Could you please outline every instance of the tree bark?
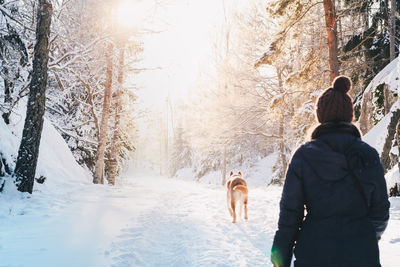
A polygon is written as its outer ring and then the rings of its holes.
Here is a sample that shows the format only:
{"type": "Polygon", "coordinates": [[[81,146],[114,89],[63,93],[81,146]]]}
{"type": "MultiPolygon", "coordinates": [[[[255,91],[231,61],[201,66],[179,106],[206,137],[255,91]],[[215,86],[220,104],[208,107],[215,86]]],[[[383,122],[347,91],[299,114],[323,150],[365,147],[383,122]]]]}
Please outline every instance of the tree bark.
{"type": "Polygon", "coordinates": [[[116,95],[115,118],[113,136],[111,144],[110,163],[110,177],[108,177],[109,184],[115,185],[115,181],[117,172],[117,166],[118,148],[119,132],[121,105],[121,95],[123,86],[124,72],[124,56],[125,48],[122,43],[119,48],[119,56],[118,77],[117,79],[118,83],[118,87],[116,95]]]}
{"type": "Polygon", "coordinates": [[[398,154],[399,159],[398,162],[398,167],[400,172],[400,118],[396,126],[396,134],[397,138],[398,154]]]}
{"type": "Polygon", "coordinates": [[[381,156],[382,165],[385,173],[394,165],[390,158],[390,153],[397,128],[399,120],[400,120],[400,109],[394,111],[390,120],[390,122],[387,129],[387,134],[381,156]]]}
{"type": "Polygon", "coordinates": [[[323,0],[326,27],[327,33],[329,58],[330,74],[330,81],[332,82],[335,77],[339,75],[338,50],[337,45],[337,28],[335,10],[334,4],[332,0],[323,0]]]}
{"type": "Polygon", "coordinates": [[[13,84],[10,80],[9,76],[9,72],[7,68],[8,67],[4,67],[4,73],[6,77],[4,79],[4,92],[5,94],[4,99],[4,103],[11,103],[11,96],[13,89],[13,84]]]}
{"type": "MultiPolygon", "coordinates": [[[[280,112],[279,133],[279,138],[280,158],[282,166],[282,174],[281,181],[284,181],[285,179],[286,170],[287,166],[287,162],[285,153],[284,134],[284,116],[285,110],[282,104],[280,106],[280,112]]],[[[280,93],[283,93],[282,69],[280,67],[275,69],[277,70],[278,84],[280,93]]]]}
{"type": "Polygon", "coordinates": [[[227,146],[225,143],[223,149],[223,153],[222,174],[221,172],[222,176],[222,185],[224,186],[226,182],[226,160],[227,146]]]}
{"type": "Polygon", "coordinates": [[[94,174],[93,183],[97,184],[101,183],[102,185],[104,182],[104,159],[106,146],[107,142],[108,128],[108,122],[110,113],[111,93],[112,89],[113,69],[113,64],[112,60],[113,52],[113,44],[108,44],[106,51],[106,59],[107,63],[106,72],[106,77],[104,97],[103,103],[102,118],[100,128],[100,133],[98,139],[98,144],[95,169],[94,174]]]}
{"type": "Polygon", "coordinates": [[[15,171],[16,183],[19,191],[32,193],[39,151],[41,135],[43,126],[45,108],[46,90],[48,75],[49,45],[50,26],[51,24],[52,6],[49,0],[39,0],[39,4],[37,16],[36,37],[36,43],[34,49],[34,53],[32,79],[30,83],[30,91],[27,106],[26,117],[21,142],[18,153],[15,171]]]}
{"type": "Polygon", "coordinates": [[[368,4],[366,3],[364,7],[365,7],[365,9],[363,13],[363,31],[366,32],[369,28],[369,13],[368,4]]]}
{"type": "Polygon", "coordinates": [[[283,172],[282,180],[284,180],[286,175],[287,163],[285,151],[284,136],[284,119],[283,110],[280,118],[279,137],[280,141],[279,142],[280,151],[280,155],[282,166],[282,174],[283,172]]]}
{"type": "Polygon", "coordinates": [[[391,0],[391,4],[390,19],[390,32],[389,36],[390,42],[390,62],[394,60],[395,58],[395,46],[396,20],[396,13],[395,15],[396,9],[396,0],[391,0]]]}

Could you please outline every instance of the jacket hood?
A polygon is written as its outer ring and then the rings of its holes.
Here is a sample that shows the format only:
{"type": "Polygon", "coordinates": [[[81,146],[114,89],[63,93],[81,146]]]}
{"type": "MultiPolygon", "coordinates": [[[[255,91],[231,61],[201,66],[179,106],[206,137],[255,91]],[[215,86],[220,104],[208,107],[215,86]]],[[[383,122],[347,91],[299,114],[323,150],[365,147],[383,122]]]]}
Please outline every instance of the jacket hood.
{"type": "Polygon", "coordinates": [[[342,122],[329,122],[320,125],[312,132],[312,140],[304,145],[301,152],[303,155],[304,161],[306,161],[305,166],[309,166],[317,175],[320,179],[332,181],[337,181],[342,179],[349,174],[348,165],[348,151],[352,148],[355,143],[359,143],[361,135],[358,130],[353,124],[342,122]]]}

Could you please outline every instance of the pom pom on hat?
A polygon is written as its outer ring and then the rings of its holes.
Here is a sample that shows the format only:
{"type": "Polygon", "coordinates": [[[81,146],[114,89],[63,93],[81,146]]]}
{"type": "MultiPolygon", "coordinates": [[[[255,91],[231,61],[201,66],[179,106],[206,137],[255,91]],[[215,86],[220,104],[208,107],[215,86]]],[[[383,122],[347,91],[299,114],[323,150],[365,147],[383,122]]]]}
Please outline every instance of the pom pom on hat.
{"type": "Polygon", "coordinates": [[[352,84],[350,79],[346,76],[341,75],[341,76],[336,77],[333,82],[333,86],[334,90],[336,90],[341,92],[344,94],[346,94],[351,88],[352,84]]]}

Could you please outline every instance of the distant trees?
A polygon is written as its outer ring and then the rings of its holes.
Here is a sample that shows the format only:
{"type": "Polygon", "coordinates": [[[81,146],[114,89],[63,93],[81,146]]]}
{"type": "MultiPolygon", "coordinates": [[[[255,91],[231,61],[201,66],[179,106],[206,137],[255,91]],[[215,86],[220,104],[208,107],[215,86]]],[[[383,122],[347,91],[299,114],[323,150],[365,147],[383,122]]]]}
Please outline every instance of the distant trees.
{"type": "MultiPolygon", "coordinates": [[[[269,38],[266,34],[271,33],[270,28],[274,26],[265,15],[265,9],[260,5],[256,5],[235,14],[228,10],[226,16],[229,18],[218,33],[214,46],[215,72],[210,73],[207,77],[196,86],[200,89],[192,97],[189,112],[184,112],[187,123],[183,124],[183,129],[192,150],[192,166],[198,179],[213,171],[221,173],[221,184],[227,177],[227,171],[233,168],[248,166],[254,161],[273,151],[274,141],[278,139],[278,127],[279,121],[273,112],[267,112],[273,98],[279,93],[274,74],[259,71],[254,68],[254,63],[257,57],[257,53],[262,53],[269,38]]],[[[291,127],[285,123],[285,127],[291,127]]],[[[266,181],[271,177],[265,177],[266,181]]]]}
{"type": "Polygon", "coordinates": [[[175,176],[178,170],[192,166],[192,150],[189,144],[187,135],[186,137],[182,126],[178,125],[175,130],[171,146],[171,156],[169,161],[170,163],[169,170],[170,168],[170,176],[175,176]]]}
{"type": "Polygon", "coordinates": [[[29,89],[29,95],[23,132],[15,169],[16,183],[19,191],[32,193],[33,186],[37,162],[39,154],[39,148],[44,118],[47,81],[48,75],[49,45],[50,29],[52,10],[52,4],[47,0],[39,0],[36,31],[36,42],[34,50],[33,66],[32,77],[29,89]]]}
{"type": "Polygon", "coordinates": [[[330,70],[327,66],[328,51],[326,43],[327,37],[322,3],[304,2],[301,7],[287,9],[298,12],[292,14],[285,9],[284,3],[301,3],[297,1],[280,1],[269,7],[269,13],[265,12],[265,1],[255,0],[250,2],[249,7],[228,15],[232,19],[222,28],[215,44],[215,73],[210,74],[211,78],[196,85],[202,90],[193,97],[190,114],[186,115],[188,123],[183,128],[192,149],[192,164],[198,179],[211,171],[221,171],[223,183],[226,169],[249,165],[257,159],[265,156],[273,151],[278,151],[278,157],[275,164],[273,177],[265,177],[265,179],[281,185],[292,149],[306,138],[306,131],[314,123],[314,99],[330,80],[330,70]]]}

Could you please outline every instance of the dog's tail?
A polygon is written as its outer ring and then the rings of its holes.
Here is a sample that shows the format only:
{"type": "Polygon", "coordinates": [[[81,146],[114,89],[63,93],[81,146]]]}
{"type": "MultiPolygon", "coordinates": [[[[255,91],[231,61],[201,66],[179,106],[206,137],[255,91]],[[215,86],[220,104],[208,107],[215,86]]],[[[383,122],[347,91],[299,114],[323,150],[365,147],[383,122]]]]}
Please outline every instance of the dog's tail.
{"type": "Polygon", "coordinates": [[[242,185],[238,185],[234,187],[233,190],[234,191],[239,191],[243,193],[244,194],[248,194],[248,190],[246,186],[242,185]]]}

